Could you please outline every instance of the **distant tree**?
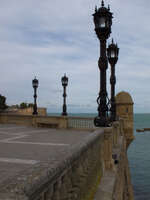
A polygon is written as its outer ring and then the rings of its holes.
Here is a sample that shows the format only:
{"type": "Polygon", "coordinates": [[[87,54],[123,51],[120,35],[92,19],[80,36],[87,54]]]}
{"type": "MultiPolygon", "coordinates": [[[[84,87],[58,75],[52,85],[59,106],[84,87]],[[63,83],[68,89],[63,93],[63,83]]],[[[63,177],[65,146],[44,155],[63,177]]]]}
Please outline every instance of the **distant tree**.
{"type": "Polygon", "coordinates": [[[12,108],[19,108],[19,105],[17,104],[9,106],[12,108]]]}
{"type": "Polygon", "coordinates": [[[14,106],[17,108],[19,108],[19,105],[17,104],[14,106]]]}
{"type": "Polygon", "coordinates": [[[0,95],[0,110],[4,110],[5,109],[9,107],[6,105],[6,98],[7,97],[0,95]]]}
{"type": "Polygon", "coordinates": [[[29,108],[34,106],[34,104],[33,103],[29,103],[28,106],[29,108]]]}
{"type": "Polygon", "coordinates": [[[20,105],[20,108],[23,109],[28,108],[28,104],[24,102],[23,101],[20,105]]]}

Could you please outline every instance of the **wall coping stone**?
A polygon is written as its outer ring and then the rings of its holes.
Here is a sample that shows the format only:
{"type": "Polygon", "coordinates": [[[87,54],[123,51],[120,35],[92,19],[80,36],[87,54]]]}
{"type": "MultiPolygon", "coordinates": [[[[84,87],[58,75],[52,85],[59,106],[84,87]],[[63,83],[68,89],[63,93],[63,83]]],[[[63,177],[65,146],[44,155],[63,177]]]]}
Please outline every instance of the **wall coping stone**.
{"type": "Polygon", "coordinates": [[[9,116],[20,117],[25,118],[23,117],[34,118],[42,118],[40,117],[45,118],[69,118],[66,116],[50,116],[36,115],[38,116],[30,115],[23,115],[11,113],[0,113],[0,116],[9,116]]]}
{"type": "MultiPolygon", "coordinates": [[[[105,200],[112,200],[113,198],[114,189],[116,184],[117,176],[116,176],[118,172],[118,167],[119,166],[115,165],[113,166],[113,170],[106,170],[104,171],[104,175],[103,175],[98,189],[95,196],[95,200],[100,200],[98,199],[105,200]]],[[[118,144],[119,143],[118,147],[114,147],[112,152],[117,154],[117,158],[120,162],[121,158],[121,152],[122,152],[124,147],[123,144],[124,137],[122,136],[120,136],[119,140],[118,144]]]]}
{"type": "Polygon", "coordinates": [[[23,200],[34,199],[35,195],[37,191],[39,192],[44,190],[45,186],[50,185],[56,182],[57,179],[65,174],[68,169],[70,169],[73,164],[71,163],[75,163],[86,150],[96,142],[97,142],[101,139],[103,142],[104,134],[104,129],[97,129],[90,135],[85,138],[82,142],[75,145],[69,149],[61,153],[59,157],[59,159],[55,158],[54,157],[53,161],[48,159],[47,161],[36,164],[33,167],[23,171],[12,179],[9,179],[0,184],[0,200],[18,200],[22,199],[23,200]]]}

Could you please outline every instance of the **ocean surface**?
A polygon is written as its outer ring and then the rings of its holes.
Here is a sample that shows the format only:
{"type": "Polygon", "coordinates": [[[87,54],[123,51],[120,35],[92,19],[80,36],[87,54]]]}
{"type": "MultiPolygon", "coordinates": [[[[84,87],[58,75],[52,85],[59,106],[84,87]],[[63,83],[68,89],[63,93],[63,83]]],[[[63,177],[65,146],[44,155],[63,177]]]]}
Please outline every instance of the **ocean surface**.
{"type": "MultiPolygon", "coordinates": [[[[131,176],[134,192],[134,194],[135,200],[150,200],[150,131],[146,132],[141,132],[137,133],[135,129],[146,128],[150,128],[150,114],[134,114],[134,131],[135,139],[129,147],[128,152],[128,156],[130,168],[131,176]]],[[[90,117],[95,117],[96,115],[97,114],[93,114],[87,113],[89,114],[81,113],[77,113],[75,114],[68,114],[71,116],[90,117]]],[[[56,116],[60,116],[60,114],[52,113],[48,115],[56,116]]]]}
{"type": "Polygon", "coordinates": [[[134,117],[134,131],[135,139],[129,147],[128,152],[128,156],[132,181],[134,192],[135,200],[150,200],[150,132],[142,132],[136,133],[136,129],[145,128],[150,128],[150,114],[135,114],[134,117]]]}

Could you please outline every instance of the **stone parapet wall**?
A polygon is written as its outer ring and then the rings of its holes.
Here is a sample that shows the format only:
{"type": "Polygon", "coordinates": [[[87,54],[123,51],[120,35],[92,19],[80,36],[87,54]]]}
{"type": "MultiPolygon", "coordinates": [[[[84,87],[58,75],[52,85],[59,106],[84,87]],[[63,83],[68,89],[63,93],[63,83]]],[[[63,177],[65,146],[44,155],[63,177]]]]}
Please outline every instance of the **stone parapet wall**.
{"type": "Polygon", "coordinates": [[[111,128],[106,128],[104,129],[105,133],[105,138],[104,143],[105,141],[104,150],[104,155],[105,165],[102,178],[94,199],[95,200],[134,200],[133,189],[131,181],[129,166],[127,155],[127,150],[128,146],[126,142],[125,130],[123,120],[121,120],[121,121],[113,123],[111,128]]]}
{"type": "Polygon", "coordinates": [[[39,116],[27,115],[21,115],[15,114],[1,113],[0,116],[0,123],[9,124],[16,124],[21,125],[32,126],[37,127],[43,124],[43,126],[53,128],[67,128],[67,118],[65,117],[59,116],[61,117],[53,116],[43,116],[37,115],[39,116]]]}
{"type": "Polygon", "coordinates": [[[25,125],[29,126],[40,127],[59,128],[65,128],[74,129],[94,130],[95,128],[94,123],[94,119],[92,118],[77,117],[59,116],[45,116],[39,115],[35,116],[31,115],[23,115],[7,113],[0,113],[0,123],[11,124],[9,123],[16,124],[25,125]]]}
{"type": "Polygon", "coordinates": [[[0,200],[134,200],[128,161],[127,154],[127,148],[134,138],[133,131],[133,102],[131,97],[127,92],[118,93],[117,100],[117,113],[119,121],[113,122],[112,126],[107,128],[95,128],[91,122],[92,119],[75,118],[71,118],[69,123],[69,117],[59,117],[16,115],[0,114],[0,123],[12,123],[33,126],[48,126],[52,128],[93,128],[93,133],[85,138],[82,142],[63,152],[63,150],[59,156],[59,160],[56,159],[52,162],[39,163],[32,168],[25,171],[12,180],[6,181],[4,185],[0,185],[0,200]],[[82,121],[80,125],[79,121],[82,121]]]}
{"type": "Polygon", "coordinates": [[[33,123],[32,120],[33,117],[32,116],[24,115],[12,114],[8,113],[10,114],[6,113],[1,113],[0,116],[0,123],[3,124],[16,124],[21,125],[32,126],[33,123]]]}
{"type": "MultiPolygon", "coordinates": [[[[126,133],[126,126],[123,119],[112,123],[112,127],[104,128],[98,128],[80,143],[76,145],[64,152],[62,151],[59,156],[59,160],[56,159],[52,162],[43,162],[36,165],[32,168],[25,171],[12,180],[4,183],[0,187],[0,200],[65,200],[63,199],[70,200],[134,200],[127,155],[128,141],[126,133]],[[98,190],[95,197],[94,195],[98,187],[98,190]]],[[[63,126],[67,126],[67,117],[53,117],[49,119],[49,117],[16,116],[1,115],[0,118],[1,123],[12,123],[16,121],[19,124],[23,123],[28,125],[32,125],[36,126],[38,122],[42,123],[50,120],[54,123],[60,120],[64,121],[60,123],[62,128],[63,126]]]]}
{"type": "Polygon", "coordinates": [[[114,171],[115,177],[114,190],[113,195],[113,199],[118,200],[132,200],[134,199],[132,183],[131,182],[131,178],[130,173],[128,160],[126,150],[126,140],[122,137],[121,136],[119,143],[118,149],[115,150],[117,154],[118,158],[118,163],[119,164],[115,165],[114,171]]]}
{"type": "Polygon", "coordinates": [[[38,164],[31,168],[23,172],[15,178],[11,180],[5,182],[5,185],[0,185],[0,200],[63,200],[93,200],[94,196],[97,186],[101,179],[103,175],[105,166],[103,157],[105,146],[104,148],[105,142],[104,131],[99,129],[94,132],[80,143],[76,145],[66,152],[66,151],[59,156],[59,160],[54,159],[53,163],[46,162],[38,164]]]}

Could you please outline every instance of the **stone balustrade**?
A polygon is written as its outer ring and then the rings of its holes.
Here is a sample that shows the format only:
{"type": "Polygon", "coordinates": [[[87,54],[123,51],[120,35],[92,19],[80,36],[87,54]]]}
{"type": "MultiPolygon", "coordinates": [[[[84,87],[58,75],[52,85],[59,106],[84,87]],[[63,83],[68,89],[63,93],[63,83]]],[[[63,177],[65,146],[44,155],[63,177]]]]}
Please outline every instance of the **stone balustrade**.
{"type": "Polygon", "coordinates": [[[94,119],[92,118],[76,117],[68,117],[68,123],[67,127],[69,128],[78,129],[93,129],[95,128],[94,123],[94,119]]]}
{"type": "Polygon", "coordinates": [[[62,129],[62,128],[79,129],[95,129],[94,122],[93,123],[94,119],[93,118],[75,117],[54,116],[43,116],[37,115],[39,116],[27,115],[19,115],[15,114],[1,113],[0,116],[0,123],[4,123],[8,124],[8,123],[24,125],[28,126],[41,127],[57,128],[62,129]]]}

